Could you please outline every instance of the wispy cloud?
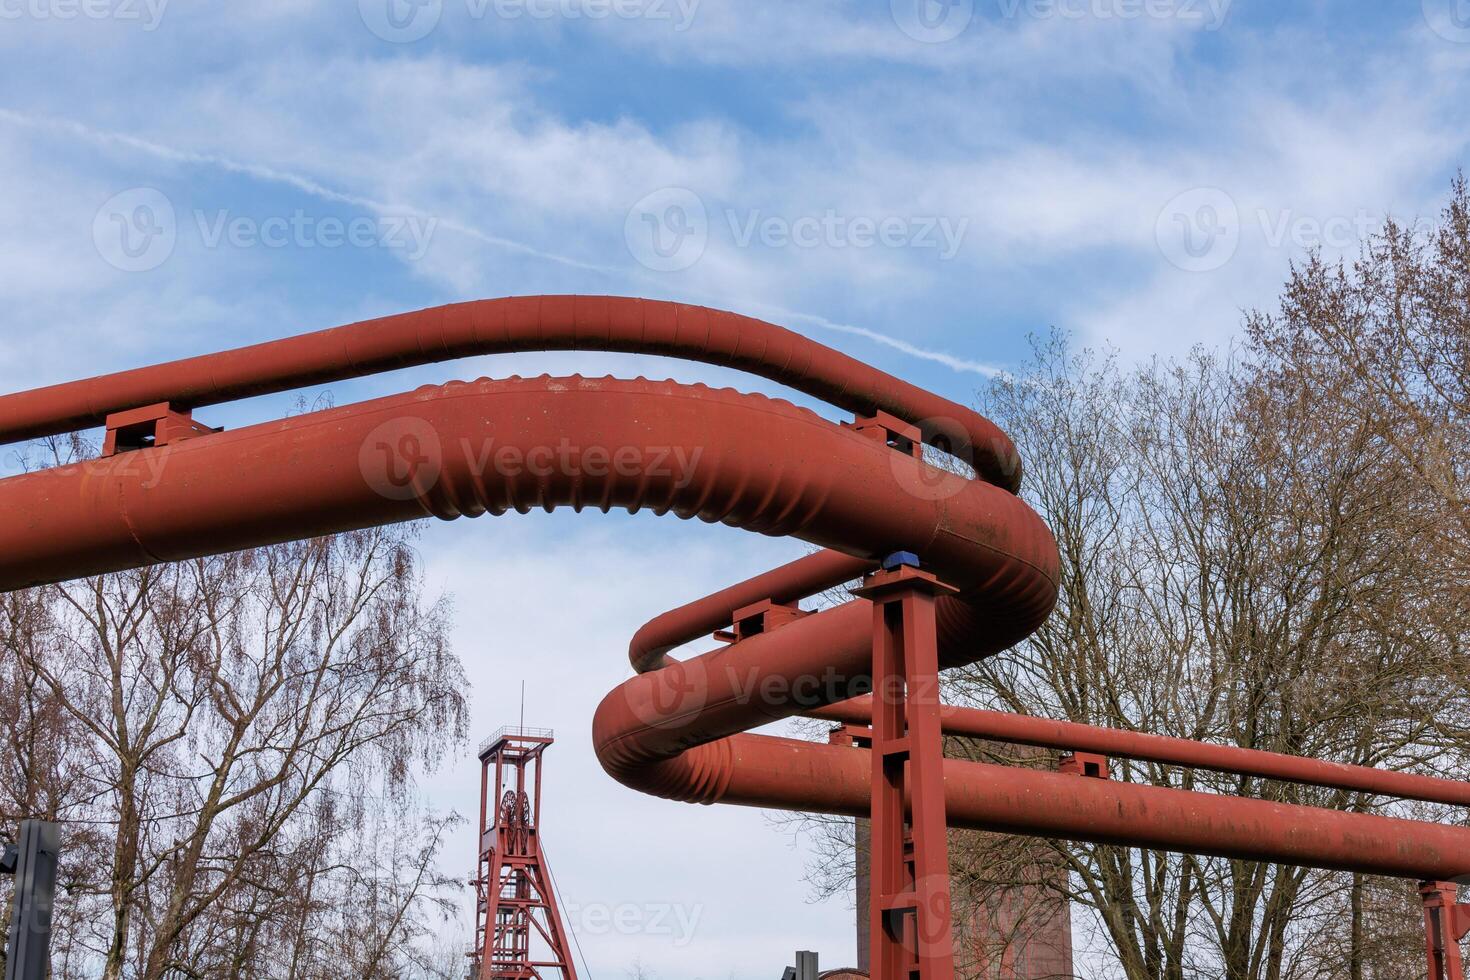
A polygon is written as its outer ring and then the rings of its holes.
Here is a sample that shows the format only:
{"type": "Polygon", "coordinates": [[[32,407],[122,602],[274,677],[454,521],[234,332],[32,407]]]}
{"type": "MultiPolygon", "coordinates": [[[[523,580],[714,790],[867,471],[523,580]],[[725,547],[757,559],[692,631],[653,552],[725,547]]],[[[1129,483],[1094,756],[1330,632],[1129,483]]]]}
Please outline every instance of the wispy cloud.
{"type": "MultiPolygon", "coordinates": [[[[483,244],[538,259],[616,279],[648,279],[641,269],[585,261],[489,232],[469,222],[402,201],[387,201],[339,190],[311,177],[260,164],[168,145],[131,134],[104,130],[72,120],[31,115],[0,107],[0,122],[63,134],[95,145],[139,152],[170,163],[209,168],[263,182],[281,185],[324,201],[354,207],[380,215],[406,215],[437,221],[441,228],[455,231],[483,244]]],[[[836,322],[820,315],[761,304],[754,304],[772,316],[862,338],[919,359],[939,364],[956,371],[993,376],[999,371],[992,366],[914,344],[874,329],[836,322]]],[[[695,291],[695,297],[709,302],[729,301],[729,294],[695,291]]]]}

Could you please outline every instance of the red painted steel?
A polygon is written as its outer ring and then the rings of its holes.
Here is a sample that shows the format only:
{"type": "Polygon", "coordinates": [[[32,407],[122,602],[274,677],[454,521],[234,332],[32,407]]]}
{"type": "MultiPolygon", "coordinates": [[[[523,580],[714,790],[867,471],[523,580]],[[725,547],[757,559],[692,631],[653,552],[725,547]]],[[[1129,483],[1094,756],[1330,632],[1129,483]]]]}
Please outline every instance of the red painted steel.
{"type": "Polygon", "coordinates": [[[729,624],[732,611],[764,599],[783,604],[789,604],[862,577],[877,566],[878,562],[833,551],[821,551],[757,576],[665,613],[650,621],[636,633],[630,644],[629,658],[635,670],[642,674],[668,665],[667,653],[676,647],[700,639],[729,624]]]}
{"type": "MultiPolygon", "coordinates": [[[[873,609],[862,598],[807,616],[758,617],[736,642],[679,664],[666,652],[702,631],[731,625],[732,610],[770,600],[779,606],[867,572],[886,554],[909,550],[957,594],[934,600],[936,660],[941,667],[972,662],[1020,641],[1040,624],[1056,600],[1057,551],[1048,530],[1013,493],[1021,472],[1009,440],[983,417],[768,323],[677,304],[606,298],[546,297],[467,303],[0,398],[0,441],[61,432],[150,405],[172,417],[230,399],[471,354],[528,349],[590,348],[663,354],[742,368],[872,419],[844,428],[781,400],[670,382],[548,377],[447,384],[404,394],[0,480],[0,590],[432,515],[445,519],[561,506],[652,510],[773,535],[792,535],[828,550],[660,618],[640,632],[631,652],[642,673],[613,691],[596,711],[593,737],[603,768],[627,785],[673,799],[867,815],[874,763],[868,750],[741,734],[753,728],[867,693],[872,683],[873,609]],[[904,440],[907,426],[974,465],[982,479],[961,480],[925,463],[904,440]]],[[[945,760],[942,801],[952,825],[1447,881],[1470,872],[1470,829],[945,760]]],[[[1263,760],[1205,752],[1203,764],[1258,766],[1263,760]]],[[[1336,783],[1359,775],[1310,768],[1336,783]]]]}
{"type": "MultiPolygon", "coordinates": [[[[943,766],[948,825],[1002,833],[1125,845],[1414,879],[1455,880],[1470,866],[1470,831],[1463,827],[1216,795],[946,758],[943,766]]],[[[693,801],[855,816],[868,816],[872,762],[866,749],[747,734],[693,750],[636,784],[648,788],[677,781],[695,783],[695,774],[706,774],[693,801]]]]}
{"type": "Polygon", "coordinates": [[[943,781],[943,735],[941,730],[935,597],[950,590],[933,576],[910,566],[871,575],[855,594],[872,602],[874,711],[871,745],[872,767],[870,808],[872,879],[870,935],[872,967],[881,979],[918,976],[928,980],[953,980],[955,974],[949,853],[943,781]]]}
{"type": "Polygon", "coordinates": [[[887,412],[920,427],[926,440],[945,445],[954,455],[970,460],[987,480],[1013,490],[1020,485],[1021,465],[1011,440],[985,417],[779,326],[738,314],[696,306],[623,297],[575,296],[529,296],[477,301],[400,314],[223,352],[0,397],[0,444],[101,425],[108,414],[159,403],[193,409],[254,396],[475,355],[534,350],[602,350],[663,355],[724,366],[761,376],[860,415],[887,412]]]}
{"type": "MultiPolygon", "coordinates": [[[[1259,777],[1264,779],[1353,790],[1402,799],[1470,806],[1470,783],[1465,782],[1149,734],[1018,715],[945,705],[940,709],[945,733],[1024,745],[1060,749],[1259,777]]],[[[809,716],[850,725],[871,725],[871,700],[866,697],[810,710],[809,716]]]]}
{"type": "Polygon", "coordinates": [[[1457,904],[1458,885],[1449,882],[1421,881],[1420,892],[1423,903],[1426,932],[1426,949],[1430,980],[1466,980],[1460,942],[1470,930],[1470,905],[1457,904]]]}
{"type": "Polygon", "coordinates": [[[509,727],[493,736],[480,753],[482,773],[479,872],[476,881],[476,940],[472,976],[477,980],[577,980],[569,939],[541,837],[542,769],[545,751],[555,742],[550,731],[509,727]]]}

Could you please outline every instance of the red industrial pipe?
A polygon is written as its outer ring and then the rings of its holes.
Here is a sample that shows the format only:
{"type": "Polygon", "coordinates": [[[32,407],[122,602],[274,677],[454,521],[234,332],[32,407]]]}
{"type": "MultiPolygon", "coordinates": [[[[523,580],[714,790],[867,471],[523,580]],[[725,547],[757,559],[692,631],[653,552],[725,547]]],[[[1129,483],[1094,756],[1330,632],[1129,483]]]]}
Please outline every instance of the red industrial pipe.
{"type": "MultiPolygon", "coordinates": [[[[945,759],[946,804],[950,825],[995,832],[1115,844],[1419,879],[1449,872],[1448,880],[1459,878],[1470,865],[1470,833],[1461,827],[1201,793],[1020,768],[945,759]]],[[[867,750],[755,735],[740,735],[717,744],[730,758],[718,766],[731,774],[718,795],[705,801],[866,817],[871,768],[867,750]]]]}
{"type": "MultiPolygon", "coordinates": [[[[945,733],[1024,745],[1090,753],[1302,784],[1359,791],[1376,795],[1470,807],[1470,783],[1262,751],[1034,717],[944,705],[941,712],[945,733]]],[[[860,697],[847,702],[817,708],[807,713],[812,717],[854,725],[871,725],[872,713],[871,697],[860,697]]]]}
{"type": "MultiPolygon", "coordinates": [[[[937,604],[941,663],[964,664],[1012,645],[1037,628],[1054,603],[1058,553],[1043,523],[1012,494],[1020,473],[1010,442],[986,419],[777,327],[729,314],[649,301],[565,297],[504,300],[425,311],[0,399],[0,439],[12,440],[102,422],[109,414],[165,401],[177,410],[471,353],[578,347],[668,354],[750,370],[877,420],[889,432],[840,427],[783,401],[669,382],[549,377],[451,384],[219,434],[204,434],[91,462],[0,480],[0,590],[432,515],[447,519],[539,507],[648,508],[775,535],[791,535],[836,552],[805,559],[650,625],[634,643],[638,666],[666,665],[622,684],[598,709],[593,732],[603,767],[627,784],[675,799],[863,813],[871,767],[861,751],[740,735],[759,725],[864,693],[871,670],[871,612],[865,599],[804,616],[679,665],[664,660],[666,650],[711,627],[730,623],[732,602],[790,599],[859,575],[891,551],[912,551],[960,593],[937,604]],[[903,425],[973,463],[982,480],[956,480],[909,454],[903,425]]],[[[1470,871],[1470,831],[1016,770],[946,763],[949,810],[963,825],[1440,879],[1470,871]]]]}
{"type": "Polygon", "coordinates": [[[1015,491],[1021,481],[1021,463],[1010,438],[985,417],[779,326],[737,314],[695,306],[622,297],[574,296],[527,296],[470,302],[391,316],[218,353],[0,397],[0,444],[62,433],[102,424],[109,414],[165,402],[186,410],[340,380],[476,355],[537,350],[591,350],[663,355],[733,368],[764,377],[861,416],[883,411],[921,427],[924,438],[972,464],[985,480],[1015,491]]]}

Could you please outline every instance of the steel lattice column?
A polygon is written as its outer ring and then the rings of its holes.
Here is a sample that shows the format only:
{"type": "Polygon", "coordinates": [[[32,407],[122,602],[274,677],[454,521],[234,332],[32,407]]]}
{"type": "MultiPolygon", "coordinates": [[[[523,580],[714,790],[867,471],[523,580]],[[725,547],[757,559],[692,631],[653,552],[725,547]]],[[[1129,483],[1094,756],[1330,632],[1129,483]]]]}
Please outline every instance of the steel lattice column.
{"type": "Polygon", "coordinates": [[[549,976],[562,980],[576,980],[569,941],[540,837],[541,768],[544,751],[555,741],[550,730],[506,728],[492,736],[481,749],[482,777],[479,872],[474,884],[477,891],[477,920],[473,975],[480,980],[543,980],[549,976]],[[532,946],[537,941],[547,952],[538,960],[532,946]]]}

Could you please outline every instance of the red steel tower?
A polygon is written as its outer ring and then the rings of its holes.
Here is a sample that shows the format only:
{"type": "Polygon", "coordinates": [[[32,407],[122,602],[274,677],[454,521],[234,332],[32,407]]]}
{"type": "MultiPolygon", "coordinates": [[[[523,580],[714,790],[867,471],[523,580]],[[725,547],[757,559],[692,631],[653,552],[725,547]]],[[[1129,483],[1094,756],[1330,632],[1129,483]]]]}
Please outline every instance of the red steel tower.
{"type": "Polygon", "coordinates": [[[478,876],[473,883],[477,891],[476,949],[471,953],[473,980],[576,980],[567,931],[564,926],[552,877],[539,839],[542,757],[555,738],[550,730],[506,726],[481,746],[482,782],[478,876]]]}

